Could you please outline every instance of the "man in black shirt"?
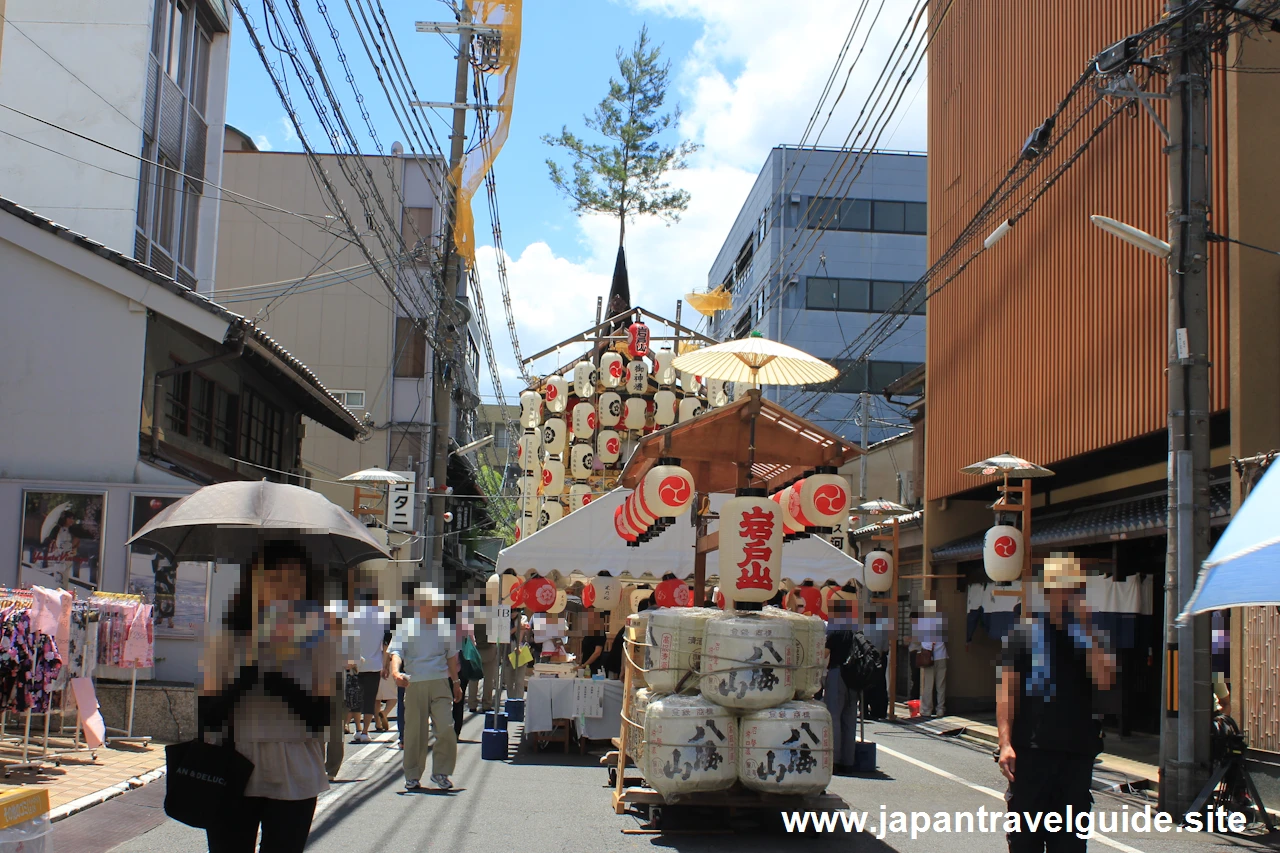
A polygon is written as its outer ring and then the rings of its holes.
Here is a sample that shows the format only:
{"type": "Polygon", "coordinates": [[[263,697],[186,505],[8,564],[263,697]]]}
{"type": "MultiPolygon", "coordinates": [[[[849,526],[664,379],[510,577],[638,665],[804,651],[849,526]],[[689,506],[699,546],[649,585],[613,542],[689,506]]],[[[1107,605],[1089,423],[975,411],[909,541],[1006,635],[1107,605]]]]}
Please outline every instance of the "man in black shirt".
{"type": "Polygon", "coordinates": [[[1105,634],[1094,628],[1083,596],[1085,577],[1077,561],[1055,555],[1046,560],[1044,584],[1048,614],[1033,614],[1017,625],[1005,639],[999,683],[997,687],[998,763],[1009,784],[1006,800],[1010,811],[1020,814],[1021,832],[1007,834],[1009,853],[1085,851],[1084,827],[1075,816],[1090,812],[1092,764],[1101,749],[1100,727],[1093,717],[1092,688],[1109,689],[1114,681],[1115,665],[1105,634]],[[1049,832],[1043,817],[1057,813],[1057,832],[1049,832]],[[1027,816],[1034,821],[1038,831],[1030,832],[1027,816]]]}

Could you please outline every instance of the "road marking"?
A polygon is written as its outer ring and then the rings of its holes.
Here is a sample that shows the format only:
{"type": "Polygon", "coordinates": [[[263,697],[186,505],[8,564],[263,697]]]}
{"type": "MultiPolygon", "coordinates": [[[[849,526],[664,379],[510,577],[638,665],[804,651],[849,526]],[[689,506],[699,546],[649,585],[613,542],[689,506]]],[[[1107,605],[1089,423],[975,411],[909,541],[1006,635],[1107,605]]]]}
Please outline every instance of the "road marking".
{"type": "MultiPolygon", "coordinates": [[[[998,799],[1004,802],[1004,794],[985,786],[979,785],[947,771],[892,749],[882,744],[876,744],[877,751],[882,752],[941,777],[961,784],[971,789],[998,799]]],[[[1144,853],[1138,849],[1095,832],[1090,839],[1117,850],[1123,853],[1144,853]]]]}
{"type": "MultiPolygon", "coordinates": [[[[366,770],[383,765],[402,755],[401,751],[395,748],[396,740],[394,736],[387,739],[376,739],[367,745],[356,745],[361,747],[351,752],[344,760],[343,767],[350,767],[354,765],[364,765],[362,769],[366,770]]],[[[331,787],[318,798],[313,820],[337,804],[356,789],[357,784],[354,780],[339,787],[331,787]]]]}

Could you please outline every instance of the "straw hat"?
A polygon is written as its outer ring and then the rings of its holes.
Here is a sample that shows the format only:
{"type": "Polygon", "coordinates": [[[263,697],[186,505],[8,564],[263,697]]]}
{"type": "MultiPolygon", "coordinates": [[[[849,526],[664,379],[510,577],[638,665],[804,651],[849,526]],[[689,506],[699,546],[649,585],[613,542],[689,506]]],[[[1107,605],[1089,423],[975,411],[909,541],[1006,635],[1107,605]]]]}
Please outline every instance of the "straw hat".
{"type": "Polygon", "coordinates": [[[1068,553],[1053,553],[1045,560],[1044,569],[1044,585],[1045,590],[1058,589],[1075,589],[1082,588],[1086,583],[1086,578],[1082,565],[1076,557],[1068,553]]]}

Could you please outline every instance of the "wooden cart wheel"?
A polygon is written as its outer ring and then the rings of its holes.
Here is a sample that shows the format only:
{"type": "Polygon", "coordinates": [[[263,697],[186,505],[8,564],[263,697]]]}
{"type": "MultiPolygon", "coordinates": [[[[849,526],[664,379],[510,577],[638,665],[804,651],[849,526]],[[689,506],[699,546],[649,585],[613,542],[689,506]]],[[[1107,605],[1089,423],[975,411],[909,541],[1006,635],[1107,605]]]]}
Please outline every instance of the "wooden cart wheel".
{"type": "Polygon", "coordinates": [[[608,767],[608,780],[609,787],[614,788],[617,784],[617,770],[616,765],[608,767]]]}

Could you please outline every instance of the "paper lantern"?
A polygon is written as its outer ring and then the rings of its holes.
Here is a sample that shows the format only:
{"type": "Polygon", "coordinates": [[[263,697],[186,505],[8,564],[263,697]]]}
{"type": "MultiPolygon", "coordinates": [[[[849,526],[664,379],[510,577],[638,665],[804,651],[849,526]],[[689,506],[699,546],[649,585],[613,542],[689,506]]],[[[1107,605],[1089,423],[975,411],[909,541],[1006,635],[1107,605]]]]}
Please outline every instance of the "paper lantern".
{"type": "Polygon", "coordinates": [[[892,553],[881,550],[874,550],[864,556],[864,584],[871,593],[882,593],[887,592],[892,588],[894,580],[892,553]]]}
{"type": "Polygon", "coordinates": [[[626,389],[629,394],[636,395],[644,394],[648,389],[648,364],[641,360],[634,360],[629,363],[627,370],[626,389]]]}
{"type": "Polygon", "coordinates": [[[679,460],[664,458],[646,473],[637,492],[639,503],[646,514],[663,519],[670,519],[685,513],[691,505],[694,493],[694,484],[692,476],[688,471],[679,465],[679,460]]]}
{"type": "MultiPolygon", "coordinates": [[[[706,391],[706,397],[708,405],[713,408],[721,407],[725,405],[729,402],[725,387],[725,382],[721,380],[711,379],[705,379],[706,391]]],[[[550,399],[548,399],[548,406],[550,409],[550,399]]]]}
{"type": "Polygon", "coordinates": [[[620,538],[629,543],[632,543],[636,541],[638,534],[631,525],[626,513],[626,506],[619,506],[615,508],[614,517],[614,521],[615,531],[620,538]]]}
{"type": "Polygon", "coordinates": [[[486,583],[486,599],[491,605],[511,603],[512,590],[519,581],[515,575],[499,575],[495,574],[490,576],[486,583]]]}
{"type": "Polygon", "coordinates": [[[713,601],[716,607],[722,609],[726,609],[726,600],[721,588],[717,586],[714,590],[713,595],[713,601]]]}
{"type": "Polygon", "coordinates": [[[541,431],[534,430],[523,433],[518,442],[517,457],[522,466],[523,470],[530,470],[530,465],[537,459],[541,443],[541,431]]]}
{"type": "Polygon", "coordinates": [[[629,430],[642,430],[646,425],[646,401],[639,397],[630,397],[625,400],[623,421],[625,428],[629,430]]]}
{"type": "Polygon", "coordinates": [[[544,501],[541,508],[538,521],[538,528],[541,529],[561,519],[564,514],[564,507],[558,500],[550,499],[544,501]]]}
{"type": "Polygon", "coordinates": [[[558,414],[564,412],[568,401],[568,383],[562,376],[553,375],[546,381],[545,396],[547,411],[558,414]]]}
{"type": "Polygon", "coordinates": [[[627,330],[627,352],[635,359],[640,359],[649,354],[650,346],[650,333],[646,324],[637,322],[630,325],[627,330]]]}
{"type": "Polygon", "coordinates": [[[645,532],[657,522],[658,517],[643,506],[639,492],[633,492],[624,502],[624,509],[628,516],[634,529],[639,533],[645,532]]]}
{"type": "Polygon", "coordinates": [[[597,410],[597,417],[599,424],[602,428],[612,428],[617,426],[621,419],[623,411],[623,402],[621,396],[615,392],[606,392],[600,395],[597,410]]]}
{"type": "Polygon", "coordinates": [[[621,582],[616,578],[605,576],[598,576],[590,579],[584,587],[583,602],[584,606],[593,608],[600,611],[609,611],[614,609],[620,601],[622,586],[621,582]]]}
{"type": "Polygon", "coordinates": [[[595,368],[590,362],[583,361],[574,366],[574,390],[579,398],[586,399],[595,395],[597,376],[595,368]]]}
{"type": "Polygon", "coordinates": [[[600,358],[600,380],[606,387],[613,388],[619,387],[623,383],[625,371],[623,359],[617,352],[607,352],[600,358]]]}
{"type": "Polygon", "coordinates": [[[679,401],[678,414],[679,423],[683,423],[701,414],[702,410],[702,402],[696,397],[688,396],[679,401]]]}
{"type": "Polygon", "coordinates": [[[667,387],[674,385],[677,373],[672,365],[675,357],[674,353],[667,351],[655,352],[652,357],[655,363],[654,376],[660,386],[667,387]]]}
{"type": "Polygon", "coordinates": [[[839,525],[848,512],[850,495],[847,481],[835,473],[835,468],[824,466],[819,468],[817,473],[798,482],[792,487],[788,505],[789,513],[806,528],[832,529],[839,525]]]}
{"type": "Polygon", "coordinates": [[[668,426],[675,423],[677,415],[677,399],[675,393],[669,390],[660,390],[654,394],[654,417],[655,423],[660,426],[668,426]]]}
{"type": "Polygon", "coordinates": [[[783,489],[771,496],[771,500],[778,504],[782,511],[782,517],[784,528],[784,536],[790,536],[803,531],[803,526],[791,514],[789,508],[789,499],[791,492],[791,487],[783,489]]]}
{"type": "Polygon", "coordinates": [[[565,484],[565,467],[563,462],[555,459],[547,459],[543,467],[541,478],[541,492],[544,497],[552,498],[557,497],[563,493],[565,484]]]}
{"type": "Polygon", "coordinates": [[[719,542],[719,577],[734,601],[762,602],[771,599],[779,587],[783,530],[781,506],[765,497],[762,489],[741,489],[738,495],[726,501],[720,509],[719,542]]]}
{"type": "Polygon", "coordinates": [[[543,399],[536,391],[528,390],[521,393],[520,398],[521,413],[520,418],[521,427],[529,428],[536,427],[540,419],[543,399]]]}
{"type": "Polygon", "coordinates": [[[694,374],[680,370],[678,373],[680,380],[680,386],[684,394],[694,396],[698,396],[701,390],[699,380],[694,374]]]}
{"type": "Polygon", "coordinates": [[[558,614],[563,612],[567,605],[567,592],[563,589],[557,589],[554,602],[546,612],[549,614],[558,614]]]}
{"type": "Polygon", "coordinates": [[[580,402],[574,406],[572,414],[573,430],[575,439],[590,439],[597,426],[597,417],[595,408],[590,402],[580,402]]]}
{"type": "Polygon", "coordinates": [[[527,581],[524,585],[524,605],[527,610],[534,613],[547,612],[554,605],[556,597],[556,588],[548,578],[538,577],[527,581]]]}
{"type": "Polygon", "coordinates": [[[563,418],[553,417],[546,420],[542,428],[542,446],[547,454],[560,454],[565,451],[567,436],[567,424],[563,418]]]}
{"type": "Polygon", "coordinates": [[[814,586],[800,586],[791,591],[794,599],[803,602],[802,614],[817,616],[825,620],[828,619],[824,598],[820,589],[814,586]]]}
{"type": "Polygon", "coordinates": [[[621,438],[618,432],[608,429],[602,429],[598,435],[596,445],[598,458],[602,463],[611,464],[619,459],[621,452],[621,438]]]}
{"type": "Polygon", "coordinates": [[[517,489],[522,497],[535,496],[537,495],[541,479],[530,474],[524,474],[517,479],[517,489]]]}
{"type": "Polygon", "coordinates": [[[588,478],[592,471],[594,456],[592,445],[588,444],[574,444],[570,452],[571,464],[570,472],[573,478],[579,480],[588,478]]]}
{"type": "Polygon", "coordinates": [[[541,485],[542,469],[542,464],[539,456],[535,452],[522,460],[521,465],[523,471],[523,475],[532,478],[535,492],[537,488],[541,485]]]}
{"type": "Polygon", "coordinates": [[[736,401],[745,397],[750,390],[760,387],[752,383],[739,381],[733,383],[732,394],[732,400],[736,401]]]}
{"type": "Polygon", "coordinates": [[[1003,582],[1016,580],[1021,577],[1024,564],[1023,541],[1022,531],[1011,525],[995,525],[985,533],[983,552],[984,567],[988,576],[994,581],[1003,582]]]}
{"type": "Polygon", "coordinates": [[[590,503],[593,498],[590,485],[582,483],[571,485],[569,498],[570,510],[575,511],[590,503]]]}
{"type": "Polygon", "coordinates": [[[692,595],[686,582],[678,579],[670,579],[657,584],[654,593],[654,601],[657,607],[692,607],[692,595]]]}
{"type": "Polygon", "coordinates": [[[510,602],[513,607],[524,607],[524,582],[518,578],[513,578],[514,582],[511,587],[509,595],[510,602]]]}

